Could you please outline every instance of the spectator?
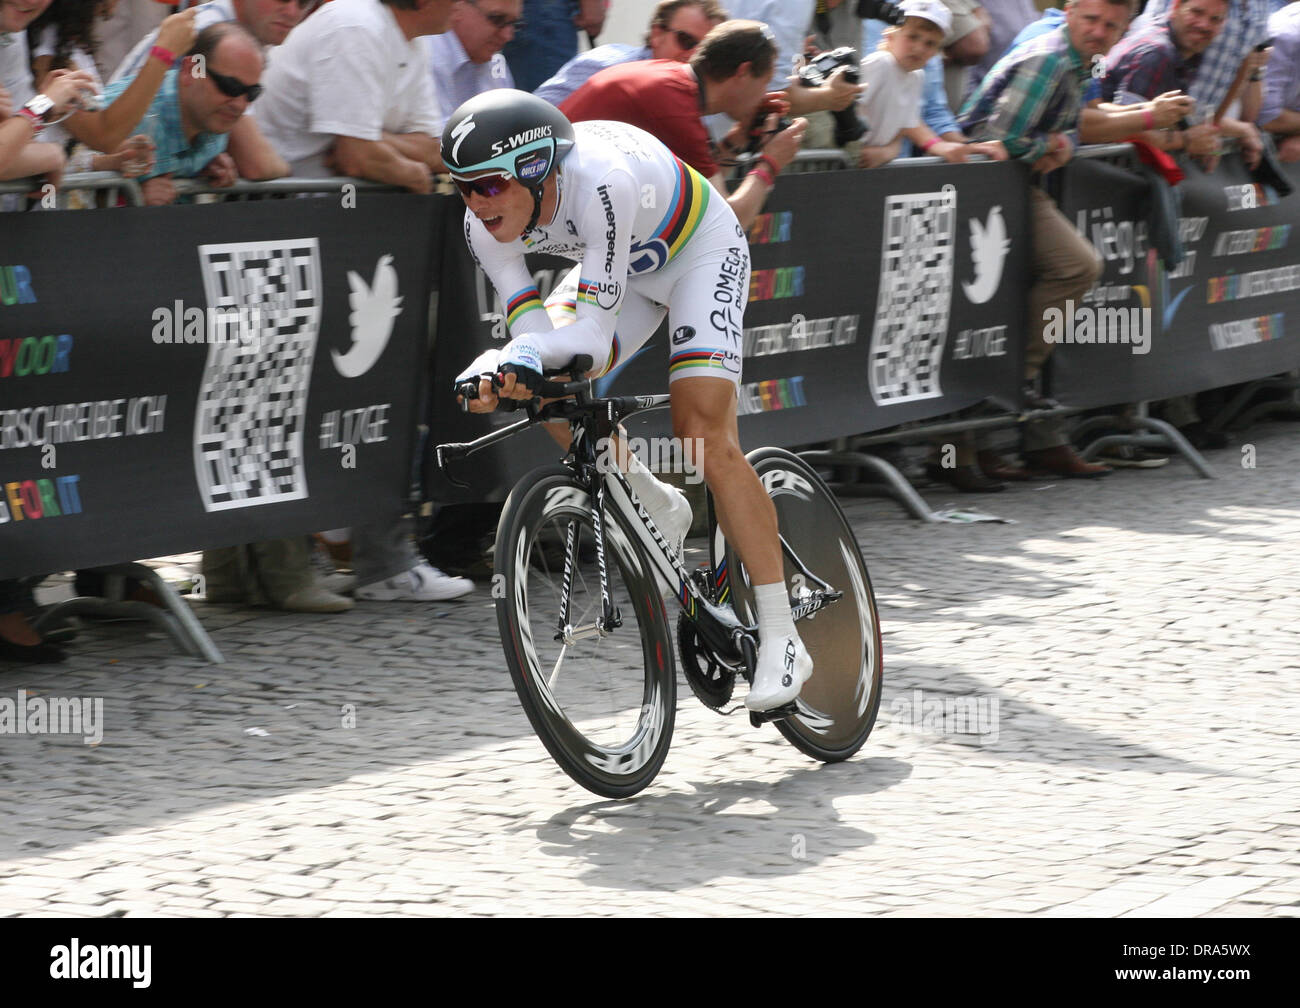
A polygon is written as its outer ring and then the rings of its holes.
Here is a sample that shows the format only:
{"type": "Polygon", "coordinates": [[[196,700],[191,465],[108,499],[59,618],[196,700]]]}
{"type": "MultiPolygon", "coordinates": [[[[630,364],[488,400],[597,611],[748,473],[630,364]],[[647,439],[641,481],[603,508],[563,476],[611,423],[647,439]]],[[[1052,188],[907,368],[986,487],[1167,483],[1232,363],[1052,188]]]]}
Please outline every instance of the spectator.
{"type": "MultiPolygon", "coordinates": [[[[1218,37],[1228,18],[1229,0],[1176,0],[1167,14],[1130,33],[1110,54],[1101,87],[1103,100],[1125,106],[1175,91],[1192,93],[1207,47],[1218,37]]],[[[1257,166],[1262,149],[1257,129],[1252,125],[1224,116],[1216,122],[1204,121],[1185,130],[1154,130],[1149,128],[1142,136],[1150,143],[1168,151],[1183,150],[1202,159],[1207,171],[1217,163],[1221,135],[1237,138],[1248,166],[1257,166]]]]}
{"type": "MultiPolygon", "coordinates": [[[[1067,0],[1064,26],[1006,55],[994,68],[964,106],[958,118],[970,137],[1002,141],[1011,155],[1032,167],[1030,198],[1034,281],[1028,292],[1029,314],[1025,367],[1026,402],[1032,406],[1050,405],[1033,387],[1053,347],[1045,340],[1045,324],[1051,310],[1064,314],[1067,301],[1078,301],[1100,276],[1101,260],[1089,241],[1078,232],[1036,181],[1069,161],[1078,143],[1078,125],[1083,92],[1089,79],[1093,57],[1108,53],[1129,23],[1129,0],[1067,0]]],[[[1111,473],[1110,467],[1086,463],[1073,451],[1058,421],[1042,420],[1025,425],[1025,457],[1034,473],[1071,477],[1092,477],[1111,473]]],[[[985,476],[1006,466],[991,452],[981,452],[978,461],[985,476]]]]}
{"type": "MultiPolygon", "coordinates": [[[[426,48],[417,38],[447,31],[454,0],[333,0],[312,15],[277,52],[267,75],[267,91],[254,114],[274,146],[291,162],[293,174],[314,177],[342,174],[398,185],[417,193],[432,192],[431,170],[442,168],[437,130],[438,113],[426,48]]],[[[437,601],[461,597],[474,589],[471,580],[451,576],[417,559],[399,514],[390,521],[352,528],[352,547],[357,599],[376,601],[437,601]]]]}
{"type": "MultiPolygon", "coordinates": [[[[924,84],[922,94],[922,122],[936,135],[945,140],[962,143],[968,142],[968,138],[961,132],[949,103],[944,81],[944,66],[941,54],[936,53],[924,66],[924,84]]],[[[861,50],[864,58],[885,47],[884,32],[888,25],[877,19],[863,20],[861,50]]],[[[916,153],[910,141],[904,138],[899,156],[903,157],[912,156],[916,153]]],[[[810,134],[814,127],[810,124],[810,134]]]]}
{"type": "Polygon", "coordinates": [[[575,57],[558,70],[556,74],[539,86],[533,93],[558,107],[579,87],[601,70],[623,63],[653,59],[669,59],[685,63],[708,32],[728,17],[716,0],[660,0],[654,11],[643,46],[607,44],[592,49],[575,57]]]}
{"type": "Polygon", "coordinates": [[[436,136],[440,136],[446,120],[458,106],[480,92],[499,87],[514,88],[514,82],[501,50],[520,24],[521,0],[457,0],[452,5],[448,30],[441,34],[426,36],[424,40],[434,84],[434,96],[438,106],[436,136]]]}
{"type": "Polygon", "coordinates": [[[1267,66],[1263,99],[1259,119],[1262,128],[1273,134],[1278,143],[1279,156],[1283,162],[1300,161],[1300,3],[1292,3],[1273,14],[1269,21],[1269,30],[1274,51],[1267,66]]]}
{"type": "MultiPolygon", "coordinates": [[[[165,205],[176,201],[175,178],[208,177],[216,187],[232,185],[237,177],[264,179],[287,175],[288,165],[261,136],[251,118],[244,146],[234,155],[226,152],[229,134],[243,118],[245,110],[260,95],[263,64],[260,43],[236,21],[222,21],[201,30],[192,49],[175,69],[169,70],[150,107],[144,130],[155,144],[156,158],[153,167],[143,175],[142,191],[146,205],[165,205]]],[[[104,97],[111,100],[130,86],[130,77],[109,86],[104,97]]]]}
{"type": "Polygon", "coordinates": [[[983,0],[981,5],[987,15],[988,47],[985,53],[977,62],[970,66],[966,83],[967,93],[975,88],[998,60],[1013,47],[1013,41],[1022,30],[1038,18],[1040,12],[1032,0],[983,0]]]}
{"type": "MultiPolygon", "coordinates": [[[[1260,78],[1269,55],[1267,50],[1257,52],[1256,47],[1267,43],[1269,36],[1268,22],[1271,12],[1269,0],[1234,0],[1230,5],[1228,18],[1221,32],[1205,50],[1196,73],[1191,96],[1197,101],[1200,120],[1207,121],[1218,119],[1221,107],[1227,113],[1234,97],[1241,102],[1241,110],[1236,118],[1252,124],[1258,119],[1262,97],[1260,78]]],[[[1134,21],[1133,32],[1140,31],[1166,14],[1172,6],[1171,0],[1149,0],[1141,16],[1134,21]]]]}
{"type": "Polygon", "coordinates": [[[964,97],[968,68],[977,64],[986,57],[990,47],[990,28],[993,20],[976,0],[941,0],[952,14],[952,24],[942,43],[946,66],[945,80],[950,104],[955,108],[961,104],[964,97]]]}
{"type": "MultiPolygon", "coordinates": [[[[109,17],[119,0],[53,0],[50,6],[26,29],[34,76],[42,79],[51,69],[71,69],[84,71],[91,78],[94,94],[103,92],[103,84],[96,60],[97,44],[94,32],[95,21],[109,17]]],[[[138,177],[153,164],[152,144],[147,136],[137,135],[127,140],[113,153],[97,153],[80,144],[60,125],[52,125],[42,132],[42,141],[60,145],[68,155],[67,172],[112,171],[129,178],[138,177]]],[[[69,207],[87,206],[80,192],[69,193],[69,207]]]]}
{"type": "Polygon", "coordinates": [[[943,139],[921,121],[922,92],[925,80],[925,66],[936,53],[948,29],[951,16],[947,8],[937,0],[902,0],[901,9],[906,15],[904,23],[885,30],[885,48],[869,54],[862,62],[861,77],[866,89],[858,104],[860,114],[869,127],[862,139],[859,167],[875,168],[898,156],[902,140],[906,138],[926,153],[943,158],[951,163],[964,162],[970,153],[984,154],[997,160],[1005,160],[1008,152],[997,142],[968,145],[964,140],[943,139]]]}
{"type": "Polygon", "coordinates": [[[96,57],[101,77],[108,79],[115,69],[141,38],[157,30],[162,21],[172,10],[154,0],[118,0],[111,13],[94,27],[97,40],[96,57]]]}
{"type": "MultiPolygon", "coordinates": [[[[218,22],[237,21],[264,47],[281,46],[291,31],[315,5],[316,0],[211,0],[195,7],[196,30],[200,31],[218,22]]],[[[135,75],[148,59],[150,50],[156,41],[157,32],[151,32],[140,39],[114,70],[110,84],[135,75]]]]}
{"type": "Polygon", "coordinates": [[[791,79],[804,48],[806,34],[813,21],[816,4],[815,0],[729,0],[728,9],[732,18],[759,21],[770,27],[776,52],[773,64],[772,90],[780,92],[789,105],[790,116],[801,116],[820,111],[840,111],[851,106],[861,92],[861,87],[845,80],[843,70],[836,70],[824,84],[814,87],[806,87],[792,83],[791,79]]]}
{"type": "MultiPolygon", "coordinates": [[[[96,151],[117,151],[144,114],[159,86],[168,67],[161,57],[149,60],[136,79],[115,101],[103,108],[74,112],[66,121],[67,132],[96,151]]],[[[4,4],[0,10],[11,25],[17,25],[5,46],[0,47],[0,87],[7,91],[14,106],[19,107],[38,97],[33,82],[24,29],[48,8],[51,0],[33,0],[33,7],[20,13],[15,4],[4,4]]],[[[168,17],[160,32],[160,45],[171,53],[188,50],[194,38],[193,12],[184,12],[168,17]]],[[[93,95],[94,81],[85,71],[53,71],[42,82],[42,93],[50,87],[55,75],[72,82],[78,103],[84,101],[80,94],[93,95]]],[[[44,119],[56,118],[47,114],[44,119]]]]}
{"type": "MultiPolygon", "coordinates": [[[[608,119],[631,123],[658,137],[678,158],[712,182],[725,197],[726,189],[702,116],[722,112],[739,124],[731,134],[733,150],[739,144],[763,102],[772,98],[766,91],[775,51],[768,26],[752,21],[730,20],[709,31],[687,64],[664,59],[618,65],[596,74],[560,107],[570,122],[608,119]]],[[[797,153],[805,124],[800,118],[787,129],[768,138],[763,149],[763,162],[726,198],[743,227],[749,228],[779,173],[797,153]]]]}
{"type": "Polygon", "coordinates": [[[532,92],[578,54],[578,31],[585,33],[593,47],[604,26],[606,0],[524,0],[523,18],[527,26],[503,50],[517,87],[521,90],[532,92]]]}
{"type": "Polygon", "coordinates": [[[318,11],[278,49],[266,76],[266,94],[254,113],[267,138],[290,163],[293,176],[320,177],[341,174],[392,184],[420,193],[432,192],[431,170],[442,170],[437,138],[438,113],[425,49],[416,38],[446,31],[453,0],[333,0],[318,11]]]}

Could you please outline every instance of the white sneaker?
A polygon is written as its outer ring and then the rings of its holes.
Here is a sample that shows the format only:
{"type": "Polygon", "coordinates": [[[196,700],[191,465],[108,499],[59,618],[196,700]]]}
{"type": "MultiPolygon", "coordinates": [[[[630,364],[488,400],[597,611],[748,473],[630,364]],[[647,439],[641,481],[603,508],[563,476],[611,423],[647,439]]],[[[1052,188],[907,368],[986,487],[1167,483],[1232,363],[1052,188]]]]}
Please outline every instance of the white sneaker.
{"type": "Polygon", "coordinates": [[[409,601],[418,602],[451,600],[459,598],[473,591],[475,585],[468,578],[448,576],[438,569],[422,562],[411,569],[386,580],[359,587],[355,591],[355,599],[370,601],[409,601]]]}
{"type": "Polygon", "coordinates": [[[756,711],[765,711],[785,705],[796,699],[804,683],[813,675],[813,663],[799,637],[783,636],[760,646],[754,682],[745,700],[746,708],[756,711]]]}

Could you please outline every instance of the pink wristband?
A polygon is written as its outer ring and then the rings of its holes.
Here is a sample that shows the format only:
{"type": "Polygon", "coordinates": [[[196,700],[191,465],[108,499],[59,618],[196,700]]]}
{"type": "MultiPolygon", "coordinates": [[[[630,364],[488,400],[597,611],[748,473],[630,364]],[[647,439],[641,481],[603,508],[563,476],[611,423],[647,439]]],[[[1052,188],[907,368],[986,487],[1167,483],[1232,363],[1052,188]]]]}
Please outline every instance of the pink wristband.
{"type": "Polygon", "coordinates": [[[150,58],[156,58],[169,67],[173,65],[176,61],[176,55],[172,52],[158,45],[154,45],[151,49],[149,54],[150,58]]]}
{"type": "Polygon", "coordinates": [[[932,147],[940,142],[940,137],[936,136],[931,137],[929,140],[922,144],[922,149],[928,152],[932,147]]]}
{"type": "Polygon", "coordinates": [[[769,189],[775,187],[775,178],[768,170],[765,166],[760,164],[751,169],[748,175],[758,177],[769,189]]]}
{"type": "Polygon", "coordinates": [[[1144,129],[1149,130],[1154,129],[1154,120],[1153,115],[1149,107],[1143,110],[1143,115],[1144,129]]]}

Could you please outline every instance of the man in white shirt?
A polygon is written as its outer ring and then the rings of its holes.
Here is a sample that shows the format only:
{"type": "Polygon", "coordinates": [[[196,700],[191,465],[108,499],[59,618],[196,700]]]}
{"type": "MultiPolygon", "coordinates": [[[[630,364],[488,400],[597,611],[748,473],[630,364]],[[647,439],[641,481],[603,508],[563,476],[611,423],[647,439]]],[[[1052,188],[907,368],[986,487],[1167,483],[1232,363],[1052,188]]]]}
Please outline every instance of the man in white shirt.
{"type": "Polygon", "coordinates": [[[495,88],[514,88],[514,81],[501,49],[512,38],[520,22],[523,0],[457,0],[452,5],[448,32],[426,36],[424,40],[433,79],[435,100],[438,105],[438,123],[435,134],[440,137],[447,118],[456,108],[479,93],[495,88]]]}
{"type": "Polygon", "coordinates": [[[440,170],[438,114],[425,48],[417,38],[446,31],[454,0],[332,0],[292,33],[276,53],[265,76],[266,91],[253,113],[271,144],[290,162],[292,176],[321,177],[340,174],[398,185],[417,193],[432,192],[431,170],[440,170]]]}

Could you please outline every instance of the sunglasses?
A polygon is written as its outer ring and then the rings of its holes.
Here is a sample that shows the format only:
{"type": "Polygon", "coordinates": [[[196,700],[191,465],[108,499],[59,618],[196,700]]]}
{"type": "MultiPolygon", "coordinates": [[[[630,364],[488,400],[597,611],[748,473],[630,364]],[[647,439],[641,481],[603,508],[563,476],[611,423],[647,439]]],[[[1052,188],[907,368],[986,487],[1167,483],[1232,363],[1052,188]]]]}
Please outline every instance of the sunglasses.
{"type": "Polygon", "coordinates": [[[481,10],[475,0],[465,0],[472,6],[498,31],[510,28],[517,32],[523,31],[526,23],[523,19],[514,20],[502,12],[487,13],[481,10]]]}
{"type": "Polygon", "coordinates": [[[698,46],[701,40],[682,30],[674,30],[672,33],[678,46],[684,51],[688,51],[692,50],[698,46]]]}
{"type": "Polygon", "coordinates": [[[465,200],[476,194],[486,198],[493,198],[502,194],[508,189],[511,179],[506,176],[498,174],[482,175],[472,179],[463,179],[453,176],[454,181],[465,200]]]}
{"type": "Polygon", "coordinates": [[[259,84],[246,84],[233,77],[220,74],[208,68],[206,72],[221,93],[230,98],[237,98],[245,96],[250,103],[256,100],[263,91],[263,86],[259,84]]]}

